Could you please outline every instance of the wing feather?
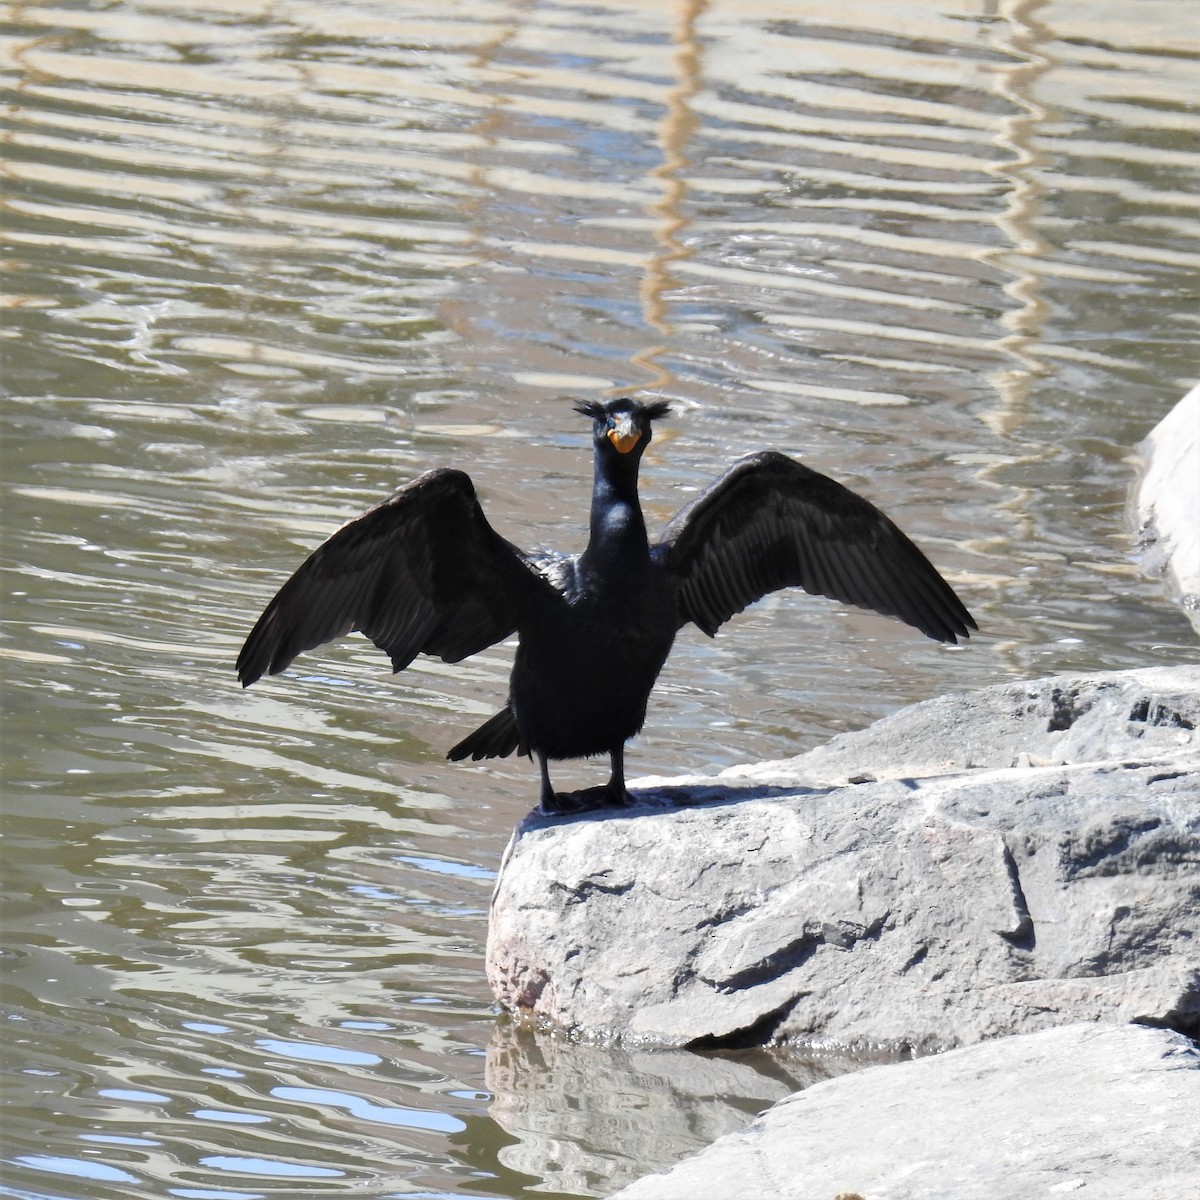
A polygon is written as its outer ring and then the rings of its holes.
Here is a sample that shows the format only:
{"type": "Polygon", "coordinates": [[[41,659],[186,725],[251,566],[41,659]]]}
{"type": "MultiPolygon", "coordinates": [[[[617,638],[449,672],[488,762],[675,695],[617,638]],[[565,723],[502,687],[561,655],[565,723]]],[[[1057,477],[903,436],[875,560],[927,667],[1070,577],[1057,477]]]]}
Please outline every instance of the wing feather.
{"type": "Polygon", "coordinates": [[[743,459],[670,521],[658,550],[680,583],[680,624],[691,621],[711,636],[730,617],[773,590],[793,586],[903,620],[934,639],[953,642],[978,626],[957,596],[913,542],[873,504],[833,480],[778,452],[766,451],[743,459]]]}
{"type": "Polygon", "coordinates": [[[283,671],[298,654],[358,629],[390,657],[394,671],[402,670],[422,651],[455,662],[512,634],[522,610],[537,588],[547,586],[518,549],[497,535],[485,519],[469,477],[459,470],[439,469],[426,473],[332,535],[286,582],[258,620],[238,657],[237,670],[244,687],[266,674],[283,671]]]}

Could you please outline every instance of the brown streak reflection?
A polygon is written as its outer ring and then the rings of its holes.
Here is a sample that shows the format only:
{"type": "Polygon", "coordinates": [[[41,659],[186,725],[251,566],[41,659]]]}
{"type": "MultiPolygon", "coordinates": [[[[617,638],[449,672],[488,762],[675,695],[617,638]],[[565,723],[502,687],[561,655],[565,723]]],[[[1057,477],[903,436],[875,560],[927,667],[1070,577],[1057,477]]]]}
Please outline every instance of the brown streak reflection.
{"type": "MultiPolygon", "coordinates": [[[[708,6],[709,0],[679,0],[672,37],[675,50],[672,60],[676,82],[667,95],[666,108],[658,139],[663,152],[662,162],[649,173],[659,186],[662,195],[648,209],[658,222],[653,235],[660,249],[649,257],[639,291],[645,323],[665,338],[675,331],[667,316],[666,292],[679,285],[670,270],[672,264],[692,254],[679,237],[689,223],[684,206],[688,190],[686,170],[691,164],[685,150],[699,122],[689,103],[701,88],[701,48],[695,27],[708,6]]],[[[657,360],[667,347],[661,344],[647,347],[630,357],[633,363],[651,374],[650,388],[664,388],[674,380],[674,374],[657,360]]]]}
{"type": "MultiPolygon", "coordinates": [[[[482,77],[489,71],[498,71],[497,61],[510,42],[519,34],[530,9],[531,0],[517,0],[510,7],[510,16],[508,22],[498,22],[492,35],[481,41],[475,53],[469,60],[470,67],[482,77]]],[[[515,98],[509,93],[496,91],[487,96],[478,121],[471,128],[489,148],[496,148],[507,117],[506,111],[515,98]]],[[[486,165],[475,163],[468,177],[473,193],[464,209],[477,218],[488,190],[486,165]]],[[[521,73],[513,68],[505,72],[513,82],[521,78],[521,73]]],[[[473,222],[478,237],[482,239],[481,222],[473,222]]]]}
{"type": "MultiPolygon", "coordinates": [[[[468,62],[470,69],[476,72],[474,90],[481,100],[478,119],[468,127],[489,151],[495,150],[501,139],[515,97],[500,87],[489,87],[484,81],[489,73],[516,82],[522,77],[521,72],[499,65],[503,52],[521,31],[530,11],[532,0],[514,0],[507,7],[506,19],[497,18],[490,35],[482,38],[468,62]]],[[[500,250],[484,250],[488,227],[487,217],[492,191],[488,178],[489,167],[484,155],[470,163],[466,180],[468,189],[461,202],[462,223],[470,235],[465,249],[482,260],[499,258],[500,250]]],[[[464,346],[474,346],[475,340],[466,302],[459,296],[442,303],[439,314],[446,327],[462,339],[464,346]]],[[[482,401],[477,411],[473,405],[467,411],[485,420],[491,403],[482,401]]]]}
{"type": "Polygon", "coordinates": [[[1000,404],[982,417],[996,433],[1007,435],[1023,422],[1032,381],[1047,370],[1034,351],[1040,340],[1049,309],[1041,296],[1042,279],[1036,265],[1053,254],[1053,248],[1037,233],[1037,223],[1043,214],[1043,187],[1035,174],[1044,164],[1044,155],[1037,147],[1038,130],[1055,115],[1034,97],[1039,79],[1057,64],[1043,49],[1054,34],[1033,15],[1047,0],[1000,0],[997,11],[1009,26],[1008,48],[1020,62],[997,70],[996,89],[1015,109],[1014,115],[1002,121],[994,140],[1010,157],[988,169],[1009,183],[1005,209],[995,218],[1010,246],[986,256],[1013,277],[1003,290],[1018,305],[1001,318],[1006,331],[997,346],[1016,363],[989,376],[1000,404]]]}

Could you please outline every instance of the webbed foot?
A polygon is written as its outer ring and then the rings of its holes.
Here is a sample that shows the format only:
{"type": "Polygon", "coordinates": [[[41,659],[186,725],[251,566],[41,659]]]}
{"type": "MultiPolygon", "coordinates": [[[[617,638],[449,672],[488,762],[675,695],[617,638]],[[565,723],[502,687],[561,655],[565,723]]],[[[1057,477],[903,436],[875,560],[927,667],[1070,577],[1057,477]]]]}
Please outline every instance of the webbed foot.
{"type": "Polygon", "coordinates": [[[625,786],[623,766],[623,746],[611,752],[612,774],[607,784],[567,793],[554,792],[550,779],[547,758],[543,752],[535,750],[540,772],[541,783],[540,802],[535,812],[543,816],[551,816],[595,811],[608,808],[623,808],[631,806],[634,802],[625,786]]]}
{"type": "Polygon", "coordinates": [[[608,786],[596,786],[576,791],[565,793],[554,793],[549,796],[544,795],[536,811],[541,815],[548,816],[591,812],[611,808],[627,807],[634,802],[627,791],[623,789],[618,793],[608,786]]]}

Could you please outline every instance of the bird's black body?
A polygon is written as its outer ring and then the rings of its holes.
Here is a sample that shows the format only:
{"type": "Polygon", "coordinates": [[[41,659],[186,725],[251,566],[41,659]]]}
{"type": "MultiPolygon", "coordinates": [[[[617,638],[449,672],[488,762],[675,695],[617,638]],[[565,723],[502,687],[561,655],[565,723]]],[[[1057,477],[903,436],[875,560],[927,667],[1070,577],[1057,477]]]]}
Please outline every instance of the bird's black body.
{"type": "Polygon", "coordinates": [[[791,585],[900,618],[937,640],[954,641],[976,625],[951,588],[900,530],[874,506],[834,481],[774,451],[744,458],[672,520],[658,544],[649,543],[637,493],[638,469],[654,421],[669,408],[623,399],[575,406],[593,420],[595,472],[588,547],[578,556],[529,556],[498,536],[486,521],[467,475],[450,469],[430,471],[333,535],[286,583],[255,625],[238,659],[239,676],[246,687],[266,672],[281,672],[298,653],[358,628],[386,652],[398,672],[421,651],[454,662],[517,632],[519,638],[507,707],[449,751],[450,759],[497,757],[520,751],[538,756],[544,811],[562,809],[549,781],[548,761],[609,753],[613,765],[606,799],[624,804],[623,747],[644,723],[648,697],[680,627],[691,621],[711,636],[725,620],[771,590],[791,585]]]}

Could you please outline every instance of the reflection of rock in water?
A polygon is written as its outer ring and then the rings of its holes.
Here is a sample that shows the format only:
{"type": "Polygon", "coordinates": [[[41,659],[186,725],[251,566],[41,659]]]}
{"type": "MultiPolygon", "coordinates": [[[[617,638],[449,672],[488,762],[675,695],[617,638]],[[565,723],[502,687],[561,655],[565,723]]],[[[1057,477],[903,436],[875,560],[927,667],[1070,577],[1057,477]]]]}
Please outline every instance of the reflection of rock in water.
{"type": "Polygon", "coordinates": [[[487,1081],[494,1098],[489,1115],[518,1142],[499,1152],[504,1167],[541,1179],[543,1188],[580,1195],[605,1195],[643,1175],[670,1166],[727,1133],[744,1128],[759,1112],[784,1096],[861,1064],[857,1061],[837,1058],[814,1060],[784,1057],[759,1050],[704,1054],[668,1049],[640,1049],[576,1042],[566,1037],[533,1030],[526,1024],[502,1018],[496,1024],[487,1052],[487,1081]]]}

